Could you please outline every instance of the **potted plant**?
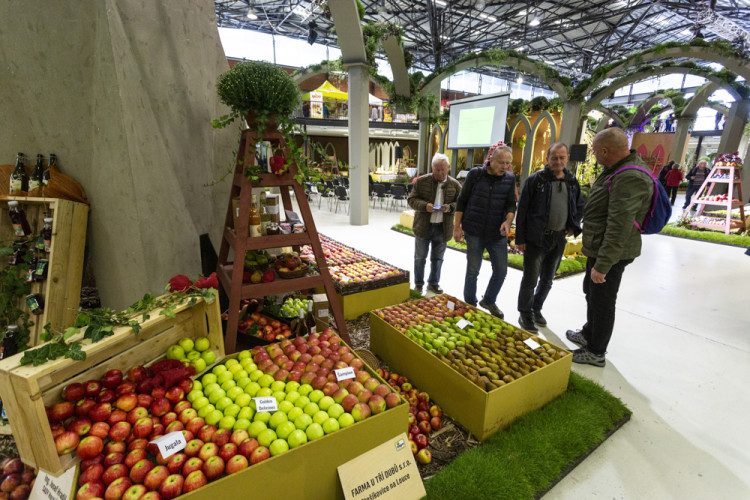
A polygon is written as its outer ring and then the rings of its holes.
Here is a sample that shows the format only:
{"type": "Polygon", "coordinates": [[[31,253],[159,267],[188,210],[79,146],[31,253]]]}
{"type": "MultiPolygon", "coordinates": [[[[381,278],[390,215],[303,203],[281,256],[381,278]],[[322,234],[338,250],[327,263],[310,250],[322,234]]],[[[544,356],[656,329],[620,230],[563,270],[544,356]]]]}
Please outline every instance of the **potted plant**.
{"type": "MultiPolygon", "coordinates": [[[[279,151],[274,151],[274,155],[268,159],[274,173],[281,175],[287,171],[291,163],[297,164],[301,171],[305,170],[306,158],[302,148],[297,146],[294,138],[296,122],[291,115],[301,102],[299,89],[290,75],[274,64],[260,61],[245,61],[237,64],[218,78],[217,91],[220,101],[230,107],[230,113],[212,121],[213,128],[224,128],[239,118],[245,118],[249,126],[255,130],[257,137],[261,137],[267,132],[278,128],[285,140],[289,153],[289,158],[284,158],[278,155],[279,151]]],[[[256,181],[265,169],[256,165],[246,167],[246,173],[251,180],[256,181]]],[[[254,153],[254,144],[250,150],[254,153]]]]}

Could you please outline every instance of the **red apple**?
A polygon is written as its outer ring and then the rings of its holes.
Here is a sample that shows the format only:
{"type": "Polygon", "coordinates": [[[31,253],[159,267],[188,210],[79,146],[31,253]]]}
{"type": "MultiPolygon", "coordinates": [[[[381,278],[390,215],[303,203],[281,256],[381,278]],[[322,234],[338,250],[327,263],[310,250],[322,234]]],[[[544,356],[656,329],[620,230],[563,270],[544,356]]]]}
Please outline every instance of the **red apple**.
{"type": "Polygon", "coordinates": [[[137,420],[132,428],[133,435],[137,438],[144,438],[150,435],[153,429],[153,422],[150,418],[146,417],[137,420]]]}
{"type": "Polygon", "coordinates": [[[142,460],[147,458],[147,453],[145,449],[141,448],[136,449],[132,450],[126,455],[123,464],[129,469],[133,467],[137,463],[142,460]]]}
{"type": "Polygon", "coordinates": [[[146,378],[148,374],[146,369],[142,366],[137,366],[132,368],[128,372],[128,379],[133,382],[137,383],[146,378]]]}
{"type": "Polygon", "coordinates": [[[155,399],[157,399],[165,397],[166,392],[166,388],[162,387],[156,387],[151,390],[151,396],[155,399]]]}
{"type": "Polygon", "coordinates": [[[184,452],[188,457],[193,457],[198,456],[202,447],[205,443],[200,439],[193,439],[187,443],[184,452]]]}
{"type": "Polygon", "coordinates": [[[100,422],[94,422],[89,432],[89,436],[95,436],[101,438],[102,440],[107,438],[109,434],[110,428],[109,423],[102,421],[100,422]]]}
{"type": "Polygon", "coordinates": [[[205,442],[211,442],[213,435],[216,431],[216,427],[209,424],[205,424],[199,431],[197,435],[199,439],[205,442]]]}
{"type": "Polygon", "coordinates": [[[230,437],[230,441],[239,447],[239,446],[244,440],[249,438],[249,433],[243,429],[239,429],[232,432],[230,437]]]}
{"type": "Polygon", "coordinates": [[[420,449],[426,448],[428,444],[428,440],[426,435],[421,433],[416,435],[414,439],[420,449]]]}
{"type": "Polygon", "coordinates": [[[206,485],[208,481],[205,475],[202,470],[195,470],[188,475],[185,479],[183,487],[183,493],[187,493],[193,491],[206,485]]]}
{"type": "Polygon", "coordinates": [[[112,369],[105,373],[101,380],[102,385],[106,388],[110,389],[114,389],[121,383],[123,379],[123,375],[121,371],[116,369],[112,369]]]}
{"type": "Polygon", "coordinates": [[[365,388],[363,388],[358,392],[357,396],[359,401],[363,403],[368,403],[372,395],[371,391],[365,388]]]}
{"type": "Polygon", "coordinates": [[[425,421],[429,421],[431,417],[430,416],[428,412],[424,411],[419,411],[416,415],[416,417],[418,422],[425,421]]]}
{"type": "Polygon", "coordinates": [[[80,470],[86,470],[90,467],[95,465],[99,465],[103,464],[104,457],[103,453],[93,458],[81,461],[80,470]]]}
{"type": "Polygon", "coordinates": [[[171,423],[177,420],[178,420],[178,415],[174,412],[171,411],[161,416],[160,422],[166,427],[171,423]]]}
{"type": "MultiPolygon", "coordinates": [[[[118,398],[131,393],[135,394],[136,384],[130,381],[124,381],[118,385],[115,389],[115,394],[118,398]]],[[[136,396],[137,398],[137,393],[136,396]]]]}
{"type": "Polygon", "coordinates": [[[368,404],[373,414],[377,414],[385,411],[387,406],[384,398],[378,394],[374,394],[368,399],[368,404]]]}
{"type": "Polygon", "coordinates": [[[106,402],[99,402],[94,405],[88,412],[88,416],[92,421],[97,422],[106,422],[110,418],[112,411],[112,407],[110,403],[106,402]]]}
{"type": "Polygon", "coordinates": [[[163,465],[159,465],[151,469],[146,475],[143,484],[150,490],[158,490],[162,484],[170,474],[170,473],[167,467],[163,465]]]}
{"type": "Polygon", "coordinates": [[[178,420],[174,420],[176,421],[171,422],[166,428],[163,433],[168,434],[172,432],[180,432],[184,430],[184,425],[178,420]]]}
{"type": "Polygon", "coordinates": [[[192,404],[188,401],[183,399],[174,404],[173,409],[174,412],[178,415],[179,415],[186,409],[192,408],[192,404]]]}
{"type": "Polygon", "coordinates": [[[188,394],[192,389],[194,384],[193,385],[193,381],[189,378],[184,378],[177,384],[182,390],[184,394],[188,394]]]}
{"type": "Polygon", "coordinates": [[[119,478],[127,477],[128,473],[128,468],[123,464],[115,464],[110,466],[105,469],[102,475],[102,480],[105,485],[109,485],[119,478]]]}
{"type": "Polygon", "coordinates": [[[125,412],[128,412],[132,410],[137,407],[138,401],[138,397],[135,393],[131,392],[123,395],[118,398],[115,402],[115,406],[116,408],[125,412]]]}
{"type": "Polygon", "coordinates": [[[163,500],[169,500],[177,497],[181,495],[183,491],[184,479],[183,475],[173,474],[165,479],[160,488],[159,491],[163,500]]]}
{"type": "Polygon", "coordinates": [[[103,483],[99,481],[91,481],[83,484],[78,490],[76,494],[76,500],[91,500],[97,498],[103,498],[105,491],[105,487],[103,483]]]}
{"type": "Polygon", "coordinates": [[[227,464],[231,458],[238,454],[238,447],[235,443],[228,442],[221,446],[219,450],[218,455],[227,464]]]}
{"type": "Polygon", "coordinates": [[[149,408],[153,401],[153,397],[149,394],[148,394],[142,393],[144,394],[138,394],[138,407],[143,407],[144,409],[149,408]]]}
{"type": "Polygon", "coordinates": [[[441,417],[432,417],[430,420],[430,424],[432,429],[434,430],[438,430],[440,429],[442,424],[441,417]]]}
{"type": "Polygon", "coordinates": [[[238,453],[244,456],[249,459],[253,451],[259,446],[257,440],[254,438],[248,438],[244,440],[240,444],[238,448],[238,453]]]}
{"type": "Polygon", "coordinates": [[[135,464],[130,470],[129,476],[131,480],[135,483],[143,483],[148,472],[152,470],[156,465],[150,460],[146,459],[142,459],[135,464]]]}
{"type": "Polygon", "coordinates": [[[64,426],[62,424],[58,423],[53,423],[50,425],[50,429],[53,439],[55,439],[60,435],[66,430],[64,426]]]}
{"type": "Polygon", "coordinates": [[[80,441],[76,450],[79,457],[83,460],[91,458],[99,454],[103,451],[104,444],[102,439],[97,436],[87,436],[80,441]]]}
{"type": "Polygon", "coordinates": [[[150,413],[155,416],[160,417],[167,413],[171,410],[171,405],[169,400],[163,397],[155,398],[155,399],[150,408],[150,413]]]}
{"type": "Polygon", "coordinates": [[[189,421],[186,425],[186,430],[189,431],[195,435],[197,435],[200,430],[205,424],[205,420],[201,417],[195,417],[189,421]]]}
{"type": "Polygon", "coordinates": [[[432,428],[430,422],[431,421],[419,421],[417,425],[421,433],[427,435],[431,432],[432,428]]]}
{"type": "Polygon", "coordinates": [[[209,443],[205,443],[201,448],[198,455],[205,463],[209,457],[218,455],[219,448],[217,444],[211,442],[209,443]]]}
{"type": "Polygon", "coordinates": [[[107,488],[104,495],[104,500],[121,500],[125,493],[132,485],[132,483],[130,479],[126,477],[121,477],[111,482],[107,488]]]}
{"type": "Polygon", "coordinates": [[[258,446],[252,453],[249,460],[252,465],[254,465],[267,459],[270,458],[270,453],[269,449],[263,446],[258,446]]]}
{"type": "Polygon", "coordinates": [[[226,474],[230,475],[237,472],[247,468],[249,464],[247,458],[242,455],[234,455],[226,464],[226,474]]]}
{"type": "Polygon", "coordinates": [[[109,439],[116,442],[119,441],[124,441],[130,436],[131,430],[131,424],[125,421],[120,421],[122,422],[118,422],[111,427],[109,431],[109,439]]]}
{"type": "Polygon", "coordinates": [[[97,402],[102,403],[113,403],[117,398],[115,394],[114,390],[105,388],[100,391],[96,398],[97,402]]]}
{"type": "Polygon", "coordinates": [[[108,441],[105,445],[103,452],[105,456],[111,453],[120,452],[125,453],[128,451],[126,442],[122,441],[108,441]]]}
{"type": "Polygon", "coordinates": [[[184,453],[177,453],[167,458],[167,468],[170,474],[181,473],[184,466],[188,459],[187,455],[184,453]]]}
{"type": "Polygon", "coordinates": [[[102,388],[101,383],[97,380],[89,380],[84,384],[85,394],[86,398],[96,398],[99,394],[102,388]]]}
{"type": "Polygon", "coordinates": [[[217,456],[209,456],[204,462],[203,469],[202,469],[208,480],[211,481],[218,478],[224,474],[225,469],[225,465],[224,460],[217,456]]]}
{"type": "Polygon", "coordinates": [[[198,470],[202,470],[203,464],[203,460],[196,456],[188,458],[188,459],[185,463],[182,470],[182,476],[186,477],[193,472],[198,470]]]}
{"type": "Polygon", "coordinates": [[[442,417],[443,413],[439,406],[435,405],[432,405],[429,409],[429,414],[433,417],[442,417]]]}
{"type": "Polygon", "coordinates": [[[127,415],[127,421],[133,426],[139,419],[149,417],[148,411],[145,407],[139,406],[129,411],[127,415]]]}
{"type": "Polygon", "coordinates": [[[148,443],[147,439],[141,438],[135,438],[130,442],[128,444],[128,451],[131,451],[137,449],[141,449],[146,450],[148,443]]]}
{"type": "Polygon", "coordinates": [[[65,401],[72,402],[76,402],[84,397],[85,393],[85,389],[83,384],[79,383],[71,383],[63,387],[62,392],[62,397],[65,401]]]}
{"type": "Polygon", "coordinates": [[[97,482],[101,481],[101,478],[105,469],[102,464],[95,464],[82,471],[79,476],[78,484],[82,485],[89,482],[97,482]]]}
{"type": "Polygon", "coordinates": [[[347,394],[340,403],[346,412],[350,412],[355,405],[359,403],[357,396],[353,394],[347,394]]]}
{"type": "Polygon", "coordinates": [[[126,490],[122,497],[122,500],[139,500],[147,493],[148,489],[144,485],[140,484],[135,484],[126,490]]]}
{"type": "Polygon", "coordinates": [[[64,401],[53,405],[50,411],[50,421],[55,422],[61,422],[67,419],[73,415],[75,411],[75,407],[72,402],[68,401],[64,401]]]}
{"type": "Polygon", "coordinates": [[[106,454],[102,465],[106,468],[117,464],[121,464],[124,462],[125,454],[122,452],[110,452],[112,453],[106,454]]]}
{"type": "Polygon", "coordinates": [[[222,428],[217,430],[213,435],[211,441],[217,445],[218,448],[229,442],[231,437],[231,430],[222,428]]]}
{"type": "Polygon", "coordinates": [[[79,417],[74,420],[67,426],[67,430],[76,432],[82,437],[88,434],[90,430],[92,424],[91,420],[85,417],[79,417]]]}
{"type": "Polygon", "coordinates": [[[113,426],[118,422],[127,421],[127,414],[124,410],[117,409],[111,412],[110,418],[107,421],[111,428],[113,426]]]}
{"type": "Polygon", "coordinates": [[[184,391],[178,386],[172,386],[166,391],[165,396],[166,399],[173,404],[176,404],[184,399],[184,391]]]}
{"type": "Polygon", "coordinates": [[[427,464],[431,463],[432,459],[432,456],[430,452],[427,448],[422,448],[424,449],[419,450],[416,456],[417,460],[420,464],[427,464]]]}
{"type": "Polygon", "coordinates": [[[400,403],[400,399],[401,400],[399,395],[393,392],[391,392],[385,396],[385,400],[387,408],[392,408],[396,406],[400,403]]]}

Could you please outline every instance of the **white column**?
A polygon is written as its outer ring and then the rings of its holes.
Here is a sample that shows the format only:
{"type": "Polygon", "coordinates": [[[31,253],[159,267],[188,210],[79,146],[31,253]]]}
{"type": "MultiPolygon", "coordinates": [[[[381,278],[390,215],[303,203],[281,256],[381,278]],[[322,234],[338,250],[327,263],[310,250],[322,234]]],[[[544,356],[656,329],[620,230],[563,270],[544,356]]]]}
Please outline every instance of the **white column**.
{"type": "Polygon", "coordinates": [[[750,100],[744,99],[733,102],[731,107],[724,126],[724,130],[721,137],[718,149],[718,153],[733,153],[737,151],[743,134],[744,128],[748,120],[748,116],[750,109],[750,100]]]}
{"type": "Polygon", "coordinates": [[[349,172],[350,180],[350,225],[368,225],[369,194],[368,183],[369,149],[368,94],[369,70],[367,64],[355,63],[346,66],[349,74],[349,160],[350,168],[349,172]]]}

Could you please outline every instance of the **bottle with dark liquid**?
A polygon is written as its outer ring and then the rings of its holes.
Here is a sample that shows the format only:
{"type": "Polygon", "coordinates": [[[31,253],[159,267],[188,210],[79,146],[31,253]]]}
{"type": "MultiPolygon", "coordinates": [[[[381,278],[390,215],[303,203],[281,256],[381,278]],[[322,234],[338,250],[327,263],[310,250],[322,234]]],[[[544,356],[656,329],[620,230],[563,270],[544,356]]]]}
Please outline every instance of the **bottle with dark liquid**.
{"type": "Polygon", "coordinates": [[[31,229],[24,210],[19,205],[19,201],[13,200],[8,202],[9,214],[16,237],[25,237],[31,235],[31,229]]]}
{"type": "Polygon", "coordinates": [[[19,191],[26,191],[28,187],[28,179],[25,171],[24,160],[24,156],[22,152],[18,152],[15,167],[10,177],[10,193],[12,194],[19,191]]]}
{"type": "Polygon", "coordinates": [[[43,178],[44,170],[43,165],[44,161],[43,159],[43,155],[37,154],[37,159],[34,170],[33,170],[29,179],[28,186],[28,191],[41,187],[43,184],[43,178]]]}
{"type": "Polygon", "coordinates": [[[302,337],[308,335],[310,331],[305,320],[305,311],[302,309],[299,310],[298,319],[295,328],[295,337],[302,337]]]}
{"type": "Polygon", "coordinates": [[[18,331],[18,325],[8,325],[6,330],[6,334],[4,339],[2,345],[0,345],[0,360],[11,356],[17,353],[16,339],[18,331]]]}
{"type": "Polygon", "coordinates": [[[43,241],[43,245],[42,249],[47,253],[50,253],[52,233],[53,218],[44,218],[44,225],[41,232],[41,237],[43,241]]]}
{"type": "Polygon", "coordinates": [[[54,166],[55,169],[57,169],[56,160],[57,162],[56,154],[52,153],[49,156],[49,163],[47,169],[44,170],[42,177],[42,184],[47,185],[50,179],[50,169],[54,166]]]}
{"type": "Polygon", "coordinates": [[[308,305],[307,312],[305,316],[305,321],[307,326],[310,333],[313,333],[317,331],[316,325],[316,321],[313,312],[313,302],[308,300],[308,305]]]}

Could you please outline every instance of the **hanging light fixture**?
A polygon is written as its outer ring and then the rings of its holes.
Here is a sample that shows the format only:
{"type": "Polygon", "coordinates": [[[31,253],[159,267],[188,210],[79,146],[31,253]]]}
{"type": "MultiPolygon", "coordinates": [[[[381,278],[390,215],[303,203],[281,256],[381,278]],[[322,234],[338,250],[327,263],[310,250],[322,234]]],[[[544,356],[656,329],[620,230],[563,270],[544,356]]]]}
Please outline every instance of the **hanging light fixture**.
{"type": "Polygon", "coordinates": [[[540,25],[540,21],[541,23],[539,16],[535,14],[533,19],[529,22],[529,26],[535,27],[540,25]]]}
{"type": "Polygon", "coordinates": [[[246,15],[247,18],[251,20],[256,20],[259,18],[258,17],[255,11],[252,7],[250,7],[247,12],[246,15]]]}

